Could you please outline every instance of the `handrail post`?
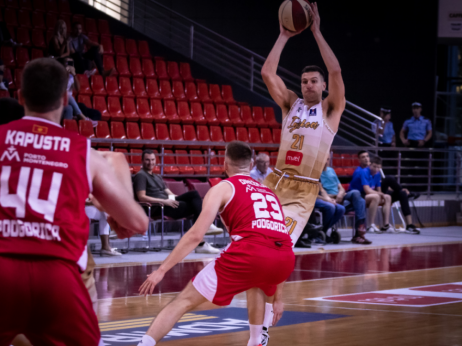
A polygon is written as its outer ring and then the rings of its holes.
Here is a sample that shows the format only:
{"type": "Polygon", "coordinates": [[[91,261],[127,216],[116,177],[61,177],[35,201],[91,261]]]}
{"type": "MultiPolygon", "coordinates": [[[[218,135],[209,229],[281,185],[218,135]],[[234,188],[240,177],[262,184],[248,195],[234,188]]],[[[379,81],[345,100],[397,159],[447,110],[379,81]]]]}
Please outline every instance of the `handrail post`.
{"type": "Polygon", "coordinates": [[[207,174],[210,178],[211,170],[211,166],[210,168],[211,162],[211,149],[209,146],[208,150],[207,165],[207,174]]]}
{"type": "Polygon", "coordinates": [[[398,167],[397,171],[398,177],[397,175],[397,180],[400,185],[401,181],[401,158],[402,156],[401,151],[399,151],[398,156],[398,167]]]}
{"type": "Polygon", "coordinates": [[[429,153],[428,171],[428,181],[427,196],[430,197],[431,188],[432,168],[432,153],[429,153]]]}
{"type": "Polygon", "coordinates": [[[164,154],[165,156],[164,151],[164,147],[162,144],[161,151],[161,155],[162,153],[161,160],[161,176],[165,175],[164,174],[164,154]]]}
{"type": "Polygon", "coordinates": [[[193,60],[194,44],[194,25],[191,25],[190,28],[190,59],[193,60]]]}
{"type": "Polygon", "coordinates": [[[251,56],[250,63],[250,90],[253,91],[254,87],[254,58],[255,57],[251,56]]]}

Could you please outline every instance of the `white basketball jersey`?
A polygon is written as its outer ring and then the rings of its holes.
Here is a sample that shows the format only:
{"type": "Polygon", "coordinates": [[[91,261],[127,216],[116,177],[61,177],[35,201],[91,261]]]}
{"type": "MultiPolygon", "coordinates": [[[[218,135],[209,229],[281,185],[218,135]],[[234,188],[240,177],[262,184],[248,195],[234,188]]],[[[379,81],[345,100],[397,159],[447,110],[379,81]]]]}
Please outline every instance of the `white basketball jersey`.
{"type": "Polygon", "coordinates": [[[324,167],[335,133],[328,125],[323,115],[322,102],[310,108],[305,105],[303,99],[297,99],[292,106],[288,114],[282,122],[281,141],[276,166],[276,168],[287,173],[314,179],[319,179],[324,167]]]}

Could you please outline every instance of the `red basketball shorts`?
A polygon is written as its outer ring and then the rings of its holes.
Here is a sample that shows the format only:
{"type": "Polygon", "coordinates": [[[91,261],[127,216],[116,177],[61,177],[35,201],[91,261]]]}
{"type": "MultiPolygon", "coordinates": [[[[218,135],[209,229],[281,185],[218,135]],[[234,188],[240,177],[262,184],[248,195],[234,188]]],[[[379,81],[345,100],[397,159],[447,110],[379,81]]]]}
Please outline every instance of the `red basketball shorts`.
{"type": "Polygon", "coordinates": [[[224,306],[229,305],[236,294],[246,291],[252,288],[261,288],[267,296],[272,296],[276,291],[277,285],[286,280],[292,272],[294,268],[295,258],[292,248],[288,247],[282,247],[280,248],[275,245],[263,245],[243,240],[232,242],[220,255],[220,256],[210,263],[193,279],[193,284],[200,294],[213,303],[220,306],[224,306]]]}
{"type": "Polygon", "coordinates": [[[96,316],[88,293],[82,281],[76,264],[57,259],[43,259],[36,257],[14,257],[0,256],[0,346],[9,346],[14,337],[18,334],[24,334],[34,346],[44,345],[63,346],[94,346],[103,345],[100,341],[100,333],[96,316]]]}

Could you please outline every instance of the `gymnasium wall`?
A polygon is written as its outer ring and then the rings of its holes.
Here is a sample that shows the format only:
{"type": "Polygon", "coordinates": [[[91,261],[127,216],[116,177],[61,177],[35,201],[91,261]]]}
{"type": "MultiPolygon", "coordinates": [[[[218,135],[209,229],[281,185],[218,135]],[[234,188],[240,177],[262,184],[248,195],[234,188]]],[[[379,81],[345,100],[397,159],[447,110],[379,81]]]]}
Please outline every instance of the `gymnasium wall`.
{"type": "MultiPolygon", "coordinates": [[[[318,4],[321,16],[321,30],[339,59],[345,81],[347,99],[377,114],[381,105],[389,105],[393,110],[393,121],[398,134],[405,119],[411,116],[411,102],[418,101],[423,103],[423,116],[433,117],[436,61],[437,0],[420,1],[410,0],[397,2],[369,1],[320,0],[318,4]]],[[[262,55],[267,56],[279,33],[277,14],[281,0],[254,1],[244,0],[225,1],[221,0],[156,0],[172,9],[262,55]]],[[[281,65],[298,74],[305,65],[316,64],[323,66],[322,60],[314,40],[310,32],[305,32],[290,40],[281,60],[281,65]]]]}

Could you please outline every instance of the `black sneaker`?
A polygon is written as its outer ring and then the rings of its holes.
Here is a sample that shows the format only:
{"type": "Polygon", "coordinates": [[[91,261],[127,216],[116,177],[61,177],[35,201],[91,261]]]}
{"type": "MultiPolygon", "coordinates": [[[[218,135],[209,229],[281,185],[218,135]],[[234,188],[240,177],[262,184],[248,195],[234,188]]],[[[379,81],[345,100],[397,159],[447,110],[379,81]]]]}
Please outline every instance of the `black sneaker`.
{"type": "Polygon", "coordinates": [[[418,229],[415,225],[411,224],[406,227],[405,233],[412,234],[420,234],[420,229],[418,229]]]}
{"type": "Polygon", "coordinates": [[[261,346],[265,346],[268,345],[269,338],[268,329],[265,327],[263,327],[262,334],[261,346]]]}
{"type": "Polygon", "coordinates": [[[381,228],[380,229],[381,232],[384,233],[390,232],[395,233],[396,231],[394,227],[389,224],[386,225],[381,228]]]}

